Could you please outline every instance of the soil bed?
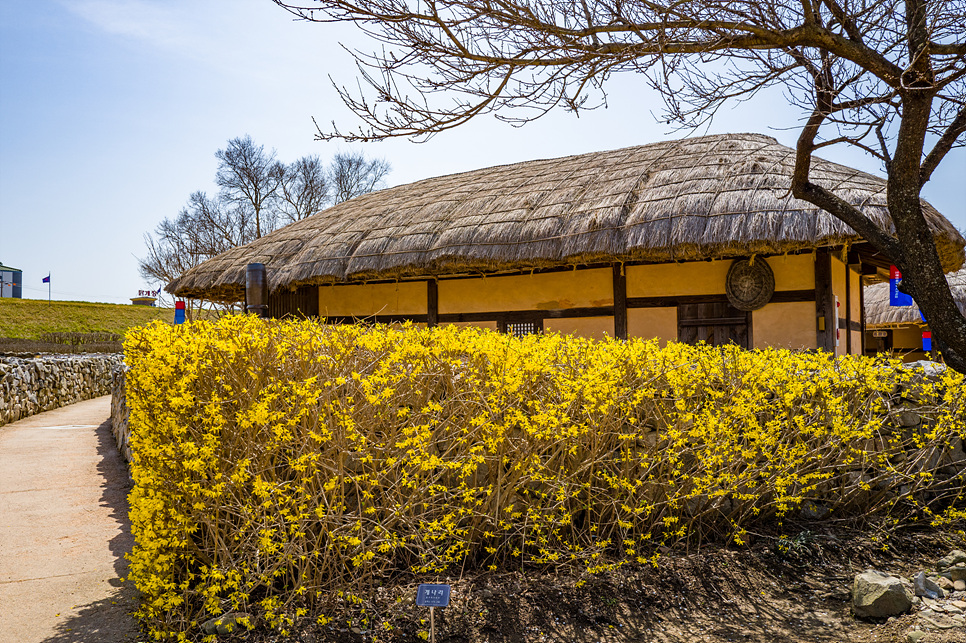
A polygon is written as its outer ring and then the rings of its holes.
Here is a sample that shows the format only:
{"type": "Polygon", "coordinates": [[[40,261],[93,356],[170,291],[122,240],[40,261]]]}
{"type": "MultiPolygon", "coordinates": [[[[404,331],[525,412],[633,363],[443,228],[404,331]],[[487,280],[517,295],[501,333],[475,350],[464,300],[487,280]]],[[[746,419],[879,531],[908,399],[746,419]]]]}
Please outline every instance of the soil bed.
{"type": "MultiPolygon", "coordinates": [[[[450,607],[435,610],[437,643],[594,642],[755,642],[807,642],[906,643],[908,632],[919,627],[927,633],[920,643],[966,643],[966,628],[933,629],[916,614],[923,607],[915,605],[911,613],[879,622],[860,621],[851,615],[850,594],[853,575],[869,568],[909,577],[923,569],[929,569],[952,548],[962,548],[963,540],[927,531],[894,533],[886,539],[881,530],[816,527],[788,528],[785,552],[778,547],[778,535],[758,534],[750,548],[734,549],[717,545],[703,547],[698,551],[667,551],[656,566],[641,565],[598,576],[508,572],[471,574],[434,580],[453,585],[450,607]]],[[[335,620],[324,626],[309,624],[297,627],[286,637],[262,631],[218,637],[219,641],[328,643],[333,642],[419,642],[429,631],[429,609],[415,606],[416,583],[376,588],[376,599],[367,606],[368,625],[361,621],[359,608],[344,604],[326,610],[335,620]],[[388,632],[379,625],[386,619],[395,626],[388,632]]]]}

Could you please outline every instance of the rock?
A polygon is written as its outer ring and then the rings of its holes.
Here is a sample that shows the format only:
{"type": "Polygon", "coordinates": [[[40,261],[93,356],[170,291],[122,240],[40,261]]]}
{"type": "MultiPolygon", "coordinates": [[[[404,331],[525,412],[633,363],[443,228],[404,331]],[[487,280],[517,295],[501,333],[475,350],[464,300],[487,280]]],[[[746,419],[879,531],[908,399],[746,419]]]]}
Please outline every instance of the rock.
{"type": "Polygon", "coordinates": [[[897,421],[900,426],[905,427],[914,427],[919,425],[921,421],[920,415],[912,411],[903,411],[897,415],[897,421]]]}
{"type": "Polygon", "coordinates": [[[955,592],[956,591],[966,591],[966,580],[957,580],[953,582],[955,592]]]}
{"type": "Polygon", "coordinates": [[[923,571],[919,571],[913,579],[916,595],[926,598],[935,599],[940,599],[945,596],[944,591],[931,579],[927,577],[923,571]]]}
{"type": "Polygon", "coordinates": [[[950,604],[962,610],[966,611],[966,601],[958,600],[954,600],[950,602],[950,604]]]}
{"type": "Polygon", "coordinates": [[[238,631],[245,628],[243,621],[247,623],[251,616],[243,612],[232,612],[210,619],[201,625],[205,634],[212,635],[223,635],[238,631]]]}
{"type": "Polygon", "coordinates": [[[937,566],[941,569],[955,566],[960,563],[966,563],[966,552],[956,549],[958,550],[952,550],[949,554],[938,561],[937,566]]]}
{"type": "Polygon", "coordinates": [[[957,566],[946,569],[946,570],[942,572],[942,576],[949,579],[954,582],[961,580],[966,581],[966,568],[957,566]]]}
{"type": "Polygon", "coordinates": [[[827,517],[831,512],[829,508],[824,505],[810,501],[808,501],[803,504],[800,512],[802,517],[807,520],[821,520],[827,517]]]}
{"type": "Polygon", "coordinates": [[[945,591],[950,591],[954,590],[954,582],[951,580],[943,576],[940,576],[933,579],[937,586],[945,591]]]}
{"type": "Polygon", "coordinates": [[[963,610],[959,607],[955,605],[950,603],[945,605],[944,608],[946,613],[955,615],[956,614],[962,614],[963,610]]]}
{"type": "Polygon", "coordinates": [[[918,630],[914,630],[907,633],[906,638],[907,643],[918,643],[926,636],[925,632],[918,630]]]}
{"type": "Polygon", "coordinates": [[[855,576],[853,584],[852,597],[853,609],[857,617],[868,618],[882,618],[907,612],[912,604],[899,579],[878,571],[869,569],[855,576]]]}
{"type": "Polygon", "coordinates": [[[922,619],[925,623],[932,627],[939,629],[951,629],[956,627],[959,625],[957,621],[951,618],[943,616],[929,617],[924,617],[923,615],[922,619]]]}
{"type": "Polygon", "coordinates": [[[942,374],[946,369],[946,365],[944,364],[927,360],[919,360],[914,362],[909,362],[902,365],[905,370],[914,371],[921,371],[923,377],[936,377],[942,374]]]}

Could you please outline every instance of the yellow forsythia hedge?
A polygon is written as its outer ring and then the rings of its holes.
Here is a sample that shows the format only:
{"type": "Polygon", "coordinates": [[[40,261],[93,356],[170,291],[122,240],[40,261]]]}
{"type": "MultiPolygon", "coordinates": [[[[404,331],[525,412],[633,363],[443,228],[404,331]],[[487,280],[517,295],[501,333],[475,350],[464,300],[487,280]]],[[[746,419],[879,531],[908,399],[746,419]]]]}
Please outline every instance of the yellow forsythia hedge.
{"type": "Polygon", "coordinates": [[[883,360],[775,350],[749,351],[641,341],[594,341],[551,334],[520,339],[472,328],[326,326],[312,321],[264,321],[240,316],[173,327],[160,323],[132,330],[125,341],[135,486],[130,511],[136,540],[130,573],[144,596],[140,614],[156,638],[198,639],[200,622],[222,612],[247,611],[255,624],[284,629],[301,616],[325,620],[326,603],[337,595],[363,601],[367,591],[392,575],[429,580],[460,569],[574,567],[595,573],[629,562],[654,562],[658,546],[714,538],[741,542],[749,526],[809,509],[839,517],[871,511],[961,525],[964,505],[961,468],[951,467],[966,432],[964,378],[950,371],[931,378],[883,360]]]}

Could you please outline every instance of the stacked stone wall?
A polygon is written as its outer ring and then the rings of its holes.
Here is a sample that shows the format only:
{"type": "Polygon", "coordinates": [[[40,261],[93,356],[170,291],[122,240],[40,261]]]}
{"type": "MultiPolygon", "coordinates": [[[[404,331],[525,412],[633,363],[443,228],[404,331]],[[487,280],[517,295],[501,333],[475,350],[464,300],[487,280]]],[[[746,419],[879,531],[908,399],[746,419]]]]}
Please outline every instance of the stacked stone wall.
{"type": "Polygon", "coordinates": [[[83,354],[79,355],[48,355],[37,357],[0,356],[0,426],[39,413],[111,393],[112,371],[123,364],[123,354],[83,354]]]}
{"type": "Polygon", "coordinates": [[[132,455],[130,445],[129,410],[126,402],[125,389],[125,376],[127,368],[122,364],[113,369],[111,389],[112,398],[111,411],[112,429],[119,452],[127,462],[132,462],[132,455]]]}

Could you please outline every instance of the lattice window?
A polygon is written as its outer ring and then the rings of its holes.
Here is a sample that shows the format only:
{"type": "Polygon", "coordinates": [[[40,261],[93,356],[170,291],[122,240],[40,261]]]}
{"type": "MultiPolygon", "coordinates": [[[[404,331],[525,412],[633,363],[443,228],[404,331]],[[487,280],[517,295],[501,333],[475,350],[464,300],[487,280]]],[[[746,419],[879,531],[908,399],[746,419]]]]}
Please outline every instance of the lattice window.
{"type": "Polygon", "coordinates": [[[507,322],[506,327],[506,332],[515,336],[520,337],[541,332],[543,326],[538,322],[534,321],[520,321],[516,322],[507,322]]]}

